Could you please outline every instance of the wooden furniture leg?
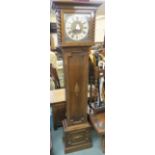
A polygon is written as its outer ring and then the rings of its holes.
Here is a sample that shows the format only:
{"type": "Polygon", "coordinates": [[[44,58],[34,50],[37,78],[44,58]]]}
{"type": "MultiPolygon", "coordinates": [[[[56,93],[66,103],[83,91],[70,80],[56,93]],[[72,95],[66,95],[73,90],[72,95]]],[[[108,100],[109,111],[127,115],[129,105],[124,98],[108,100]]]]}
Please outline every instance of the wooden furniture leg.
{"type": "Polygon", "coordinates": [[[105,135],[102,135],[101,138],[101,146],[104,154],[105,152],[105,135]]]}

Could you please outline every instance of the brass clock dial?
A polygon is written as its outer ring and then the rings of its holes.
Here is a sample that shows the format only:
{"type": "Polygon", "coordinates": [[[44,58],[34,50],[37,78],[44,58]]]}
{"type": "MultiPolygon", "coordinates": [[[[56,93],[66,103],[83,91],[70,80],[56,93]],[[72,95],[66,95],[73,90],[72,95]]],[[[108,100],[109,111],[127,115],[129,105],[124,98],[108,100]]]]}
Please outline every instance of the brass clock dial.
{"type": "Polygon", "coordinates": [[[71,15],[66,19],[65,24],[65,30],[66,36],[70,39],[74,41],[80,41],[84,39],[88,36],[89,28],[89,20],[88,15],[82,14],[74,14],[72,15],[71,15]]]}

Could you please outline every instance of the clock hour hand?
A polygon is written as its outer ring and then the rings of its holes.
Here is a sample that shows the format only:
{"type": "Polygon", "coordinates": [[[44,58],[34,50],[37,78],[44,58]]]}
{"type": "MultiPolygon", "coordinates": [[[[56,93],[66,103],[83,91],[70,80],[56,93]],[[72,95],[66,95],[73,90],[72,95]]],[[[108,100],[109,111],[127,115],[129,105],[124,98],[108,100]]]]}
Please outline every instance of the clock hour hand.
{"type": "Polygon", "coordinates": [[[79,24],[75,25],[74,29],[72,29],[72,32],[75,33],[79,33],[81,30],[81,28],[79,24]]]}
{"type": "Polygon", "coordinates": [[[81,29],[79,24],[77,24],[75,28],[76,30],[80,31],[81,29]]]}

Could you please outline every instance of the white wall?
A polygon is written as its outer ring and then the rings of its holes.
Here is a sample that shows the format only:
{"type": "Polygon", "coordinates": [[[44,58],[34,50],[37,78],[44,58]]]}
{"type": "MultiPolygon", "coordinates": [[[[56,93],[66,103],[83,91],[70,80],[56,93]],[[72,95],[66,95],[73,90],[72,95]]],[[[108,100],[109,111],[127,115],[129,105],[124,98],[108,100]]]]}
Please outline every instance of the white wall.
{"type": "Polygon", "coordinates": [[[51,38],[50,42],[51,40],[51,44],[52,48],[56,48],[58,44],[57,34],[56,33],[52,33],[50,36],[51,38]],[[53,41],[54,41],[54,42],[53,43],[53,41]]]}
{"type": "Polygon", "coordinates": [[[105,16],[103,15],[99,15],[96,17],[96,21],[95,34],[95,42],[103,42],[104,41],[105,27],[105,16]]]}
{"type": "Polygon", "coordinates": [[[56,22],[56,18],[55,13],[53,10],[51,10],[50,15],[50,22],[55,23],[56,22]]]}

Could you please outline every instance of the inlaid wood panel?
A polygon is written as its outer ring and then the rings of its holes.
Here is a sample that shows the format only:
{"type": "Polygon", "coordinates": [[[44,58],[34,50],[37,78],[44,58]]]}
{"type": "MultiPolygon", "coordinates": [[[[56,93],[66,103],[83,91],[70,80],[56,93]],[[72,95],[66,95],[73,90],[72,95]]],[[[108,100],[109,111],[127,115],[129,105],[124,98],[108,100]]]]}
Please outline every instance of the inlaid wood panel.
{"type": "Polygon", "coordinates": [[[64,63],[65,75],[66,79],[65,79],[67,103],[67,118],[69,125],[81,123],[86,122],[87,120],[86,108],[87,104],[87,95],[88,71],[88,49],[84,48],[80,50],[75,48],[72,48],[65,52],[64,53],[64,63]]]}

